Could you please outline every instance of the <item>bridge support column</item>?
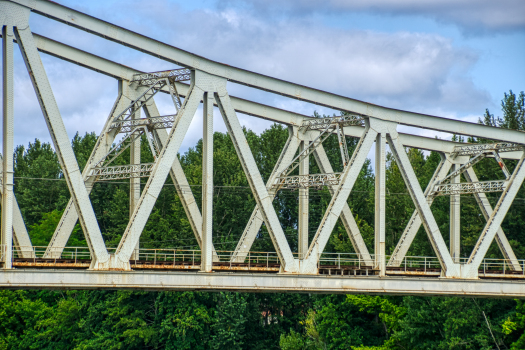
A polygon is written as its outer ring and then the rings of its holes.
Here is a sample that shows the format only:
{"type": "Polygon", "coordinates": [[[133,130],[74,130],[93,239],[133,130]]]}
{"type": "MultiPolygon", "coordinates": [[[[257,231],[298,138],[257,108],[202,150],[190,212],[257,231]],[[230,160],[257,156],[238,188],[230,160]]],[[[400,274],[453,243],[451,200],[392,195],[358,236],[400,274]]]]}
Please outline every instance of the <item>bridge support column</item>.
{"type": "MultiPolygon", "coordinates": [[[[19,254],[19,257],[26,258],[34,258],[35,256],[30,238],[28,233],[19,207],[15,196],[13,193],[13,245],[17,247],[17,254],[19,254]]],[[[3,159],[4,158],[0,157],[0,179],[4,178],[3,177],[3,159]]],[[[3,193],[3,187],[0,183],[0,195],[4,194],[3,193]]]]}
{"type": "Polygon", "coordinates": [[[375,262],[375,267],[379,269],[381,277],[386,275],[385,246],[385,202],[386,180],[385,172],[386,170],[386,156],[385,152],[386,144],[386,133],[379,133],[376,138],[375,175],[375,248],[374,252],[375,262]]]}
{"type": "Polygon", "coordinates": [[[13,26],[8,24],[2,27],[2,31],[3,43],[2,47],[3,63],[3,151],[2,196],[2,213],[1,217],[2,221],[1,228],[2,259],[5,269],[12,269],[12,261],[13,255],[12,251],[13,241],[13,202],[14,198],[13,189],[13,111],[13,43],[14,35],[13,30],[13,26]]]}
{"type": "MultiPolygon", "coordinates": [[[[133,212],[137,205],[140,198],[141,192],[140,186],[141,180],[139,177],[130,177],[129,210],[129,215],[131,220],[133,212]]],[[[130,147],[130,165],[139,165],[141,162],[141,138],[137,137],[132,143],[130,147]]],[[[140,239],[139,239],[131,256],[131,260],[139,260],[139,255],[140,239]]],[[[140,119],[140,108],[132,115],[132,119],[140,119]]]]}
{"type": "MultiPolygon", "coordinates": [[[[460,194],[451,194],[450,197],[450,254],[455,264],[460,262],[460,220],[460,194]]],[[[460,184],[460,174],[451,178],[451,184],[460,184]]],[[[453,164],[451,171],[454,172],[460,168],[461,164],[453,164]]]]}
{"type": "Polygon", "coordinates": [[[204,103],[203,110],[203,136],[202,169],[202,237],[201,260],[201,272],[211,272],[213,259],[212,253],[213,251],[212,239],[213,217],[213,112],[214,92],[206,92],[203,99],[204,103]]]}
{"type": "MultiPolygon", "coordinates": [[[[298,251],[299,259],[304,259],[305,254],[308,250],[308,246],[309,214],[309,188],[300,188],[298,192],[299,192],[299,204],[298,227],[298,251]]],[[[301,160],[300,159],[299,170],[299,175],[309,175],[309,157],[308,155],[301,160]]],[[[303,152],[308,146],[309,140],[303,140],[300,145],[299,153],[303,152]]]]}

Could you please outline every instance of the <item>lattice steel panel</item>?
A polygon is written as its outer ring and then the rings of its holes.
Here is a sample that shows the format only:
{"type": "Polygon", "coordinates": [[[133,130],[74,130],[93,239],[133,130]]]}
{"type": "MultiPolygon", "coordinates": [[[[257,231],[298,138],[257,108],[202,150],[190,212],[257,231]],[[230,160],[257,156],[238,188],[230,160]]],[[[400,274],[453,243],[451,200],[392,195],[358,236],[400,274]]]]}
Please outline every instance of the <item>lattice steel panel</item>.
{"type": "Polygon", "coordinates": [[[134,178],[145,177],[149,177],[150,174],[154,166],[154,163],[142,163],[144,164],[128,165],[123,165],[103,167],[97,167],[92,169],[90,176],[95,176],[98,181],[107,180],[112,180],[134,178]]]}
{"type": "Polygon", "coordinates": [[[507,181],[503,180],[498,180],[496,181],[487,181],[458,183],[440,184],[435,186],[434,190],[432,194],[435,196],[445,195],[460,194],[485,193],[488,192],[501,192],[505,189],[507,185],[507,181]]]}
{"type": "Polygon", "coordinates": [[[176,115],[169,115],[165,116],[161,116],[157,117],[134,119],[122,120],[115,122],[111,125],[111,129],[120,128],[119,133],[126,133],[131,132],[134,128],[144,126],[149,129],[147,130],[172,128],[176,115]]]}
{"type": "Polygon", "coordinates": [[[341,179],[342,173],[331,173],[329,174],[320,174],[300,175],[279,177],[276,184],[273,185],[272,188],[277,189],[288,189],[311,188],[321,188],[319,187],[338,185],[341,179]]]}
{"type": "Polygon", "coordinates": [[[325,118],[321,118],[311,119],[304,121],[300,128],[305,131],[310,130],[315,130],[324,129],[330,125],[336,126],[337,123],[339,126],[362,125],[364,121],[364,117],[360,115],[352,114],[351,115],[339,116],[325,118]]]}
{"type": "Polygon", "coordinates": [[[482,153],[494,151],[503,152],[520,151],[524,150],[525,146],[521,144],[511,143],[490,143],[486,144],[479,144],[463,146],[457,146],[451,154],[453,157],[460,156],[473,156],[482,153]]]}
{"type": "Polygon", "coordinates": [[[133,76],[132,82],[136,82],[140,85],[149,86],[153,85],[160,79],[167,79],[171,82],[182,81],[186,81],[190,80],[191,70],[186,68],[163,71],[148,73],[137,74],[133,76]]]}

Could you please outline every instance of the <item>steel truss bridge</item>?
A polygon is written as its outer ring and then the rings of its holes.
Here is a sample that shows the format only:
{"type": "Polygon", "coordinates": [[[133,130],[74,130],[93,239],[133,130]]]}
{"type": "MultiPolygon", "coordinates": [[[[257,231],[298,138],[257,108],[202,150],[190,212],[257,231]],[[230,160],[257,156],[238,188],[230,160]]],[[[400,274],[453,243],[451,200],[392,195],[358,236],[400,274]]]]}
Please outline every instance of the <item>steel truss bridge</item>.
{"type": "Polygon", "coordinates": [[[525,297],[525,262],[517,258],[502,229],[501,224],[525,178],[524,152],[525,133],[383,107],[307,87],[212,61],[50,1],[40,0],[0,0],[0,24],[2,29],[3,73],[3,128],[1,252],[0,288],[195,290],[269,291],[525,297]],[[32,245],[13,191],[13,157],[4,156],[13,154],[13,52],[15,43],[20,50],[37,96],[70,192],[71,198],[48,246],[36,247],[32,245]],[[40,58],[41,52],[115,78],[118,83],[118,95],[84,170],[80,172],[57,104],[40,58]],[[255,198],[256,205],[234,252],[214,249],[212,232],[213,158],[213,106],[219,108],[255,198]],[[172,63],[175,69],[151,73],[139,71],[34,33],[28,24],[31,12],[63,23],[172,63]],[[172,249],[143,249],[139,247],[140,236],[161,189],[168,176],[173,180],[200,249],[192,251],[172,249]],[[130,179],[130,219],[117,248],[106,247],[88,195],[97,180],[130,179]],[[416,208],[392,254],[385,255],[385,162],[387,143],[397,163],[416,208]],[[237,117],[237,112],[289,126],[289,137],[268,181],[264,184],[237,117]],[[366,246],[347,201],[359,173],[371,148],[375,146],[375,236],[373,254],[366,246]],[[203,146],[202,213],[197,204],[177,156],[181,143],[198,108],[202,102],[203,146]],[[343,117],[315,118],[228,95],[227,83],[238,84],[342,111],[343,117]],[[469,258],[460,256],[460,197],[463,193],[473,195],[487,221],[469,258]],[[277,192],[292,189],[299,191],[298,252],[291,250],[272,204],[277,192]],[[441,161],[426,189],[421,189],[404,147],[440,152],[441,161]],[[308,195],[311,188],[327,188],[333,195],[313,239],[309,241],[308,195]],[[494,140],[486,144],[465,144],[398,132],[399,125],[494,140]],[[430,207],[436,196],[450,196],[450,248],[445,242],[430,207]],[[342,221],[355,252],[337,253],[324,252],[327,242],[338,219],[342,221]],[[504,180],[479,181],[472,166],[486,157],[500,164],[504,180]],[[406,254],[422,224],[435,252],[435,257],[413,257],[406,254]],[[344,169],[334,173],[322,143],[330,135],[337,135],[344,169]],[[276,252],[253,252],[251,248],[263,222],[272,240],[276,252]],[[169,94],[173,101],[173,114],[163,116],[159,114],[153,97],[159,92],[169,94]],[[67,247],[67,241],[78,220],[89,247],[67,247]],[[146,164],[140,161],[140,141],[144,136],[156,161],[146,164]],[[495,239],[504,259],[485,259],[486,253],[495,239]],[[131,152],[130,163],[125,166],[112,164],[119,154],[129,148],[131,152]],[[352,155],[343,141],[348,137],[360,139],[352,155]],[[490,207],[486,192],[502,193],[495,207],[490,207]],[[312,155],[321,170],[320,174],[310,174],[309,163],[312,155]],[[504,164],[510,158],[518,163],[511,172],[504,164]],[[143,176],[148,181],[141,192],[140,180],[143,176]]]}

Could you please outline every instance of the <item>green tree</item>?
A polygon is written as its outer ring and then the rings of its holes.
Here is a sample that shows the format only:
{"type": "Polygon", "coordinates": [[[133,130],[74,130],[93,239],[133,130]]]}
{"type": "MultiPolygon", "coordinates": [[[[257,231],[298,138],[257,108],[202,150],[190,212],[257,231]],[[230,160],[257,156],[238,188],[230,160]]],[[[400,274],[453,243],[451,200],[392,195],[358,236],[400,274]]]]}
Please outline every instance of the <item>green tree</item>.
{"type": "Polygon", "coordinates": [[[247,319],[246,314],[247,306],[247,302],[242,294],[236,293],[221,292],[217,297],[216,317],[212,326],[213,334],[211,344],[213,349],[233,349],[231,350],[243,349],[247,319]]]}

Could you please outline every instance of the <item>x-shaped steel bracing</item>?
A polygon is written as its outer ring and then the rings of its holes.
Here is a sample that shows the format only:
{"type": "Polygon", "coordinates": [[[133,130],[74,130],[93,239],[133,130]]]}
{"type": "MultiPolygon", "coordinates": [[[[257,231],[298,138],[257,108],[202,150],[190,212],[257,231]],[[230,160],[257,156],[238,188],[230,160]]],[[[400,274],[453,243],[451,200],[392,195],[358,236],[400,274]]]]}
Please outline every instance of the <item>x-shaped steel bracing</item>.
{"type": "MultiPolygon", "coordinates": [[[[437,184],[441,183],[446,177],[459,179],[459,174],[464,174],[468,182],[475,183],[479,181],[472,166],[472,162],[463,160],[464,165],[451,173],[452,175],[447,175],[454,164],[454,160],[449,154],[442,154],[442,159],[435,171],[433,176],[429,182],[424,194],[429,205],[431,205],[435,197],[433,190],[437,184]]],[[[416,209],[412,215],[389,260],[387,266],[395,267],[401,265],[422,223],[418,210],[416,209]]],[[[508,262],[508,266],[515,271],[520,271],[522,270],[513,250],[501,227],[498,228],[496,237],[496,241],[504,257],[508,262]]],[[[493,210],[486,196],[483,192],[475,192],[474,196],[486,220],[492,216],[493,210]]],[[[459,222],[459,218],[455,219],[452,215],[455,208],[451,208],[451,226],[459,222]]],[[[457,249],[458,242],[451,242],[451,251],[457,249]]],[[[451,240],[455,238],[459,240],[459,233],[451,234],[451,240]]],[[[451,202],[451,206],[454,205],[454,201],[458,201],[458,198],[454,198],[451,202]]],[[[459,229],[451,227],[451,231],[459,229]]],[[[459,262],[459,259],[454,259],[455,262],[459,262]]]]}
{"type": "MultiPolygon", "coordinates": [[[[109,117],[83,174],[80,171],[37,49],[35,38],[28,25],[29,10],[25,0],[0,1],[1,18],[3,43],[4,136],[3,155],[12,154],[13,96],[13,38],[17,41],[28,70],[72,198],[49,245],[46,257],[59,257],[78,218],[93,258],[91,269],[129,269],[143,229],[167,176],[171,175],[202,251],[201,270],[210,272],[214,258],[212,240],[213,154],[213,104],[217,104],[234,144],[257,204],[232,260],[243,261],[261,225],[264,221],[281,262],[281,271],[285,273],[316,273],[319,260],[337,220],[341,218],[355,249],[367,265],[373,265],[385,274],[385,148],[388,143],[417,208],[388,265],[394,266],[402,260],[419,226],[423,224],[441,265],[444,277],[476,278],[479,266],[494,237],[514,270],[519,270],[516,258],[501,229],[501,223],[525,177],[523,154],[512,174],[503,167],[507,179],[502,194],[493,210],[483,193],[473,192],[488,222],[467,262],[461,265],[449,253],[430,209],[432,188],[448,174],[450,166],[444,159],[424,194],[421,189],[404,149],[403,140],[414,143],[415,137],[397,134],[397,123],[506,141],[494,147],[494,157],[500,162],[498,151],[521,151],[523,135],[516,132],[447,120],[387,109],[251,73],[193,57],[191,65],[185,54],[157,42],[152,49],[148,40],[144,41],[142,50],[178,62],[169,55],[176,55],[189,66],[196,65],[191,72],[191,87],[180,85],[179,81],[187,79],[190,69],[143,74],[131,88],[128,83],[121,84],[121,93],[109,117]],[[307,151],[298,161],[300,176],[308,175],[308,155],[312,153],[323,173],[334,173],[320,144],[311,153],[306,150],[324,125],[334,122],[328,119],[313,122],[316,126],[299,137],[298,128],[306,119],[277,110],[271,111],[289,118],[293,131],[268,183],[264,184],[233,107],[253,111],[263,111],[267,108],[252,102],[232,98],[226,93],[226,77],[236,82],[350,112],[348,129],[364,131],[351,159],[345,147],[343,125],[335,127],[341,146],[341,154],[345,167],[337,183],[328,185],[332,198],[311,244],[307,247],[308,214],[308,189],[301,188],[299,231],[300,235],[299,259],[294,258],[272,204],[275,194],[271,187],[283,169],[294,157],[296,150],[307,151]],[[154,156],[158,155],[144,190],[140,191],[139,178],[131,179],[130,220],[115,255],[110,255],[105,246],[89,197],[95,179],[88,174],[94,164],[109,152],[118,131],[125,125],[131,133],[135,127],[149,127],[148,136],[154,156]],[[375,253],[372,260],[347,204],[348,196],[374,142],[376,146],[376,190],[375,253]],[[203,101],[203,211],[201,216],[177,157],[181,142],[201,101],[203,101]],[[171,94],[177,114],[160,120],[152,96],[162,89],[171,94]],[[363,130],[354,124],[354,115],[365,120],[366,126],[363,130]],[[141,110],[147,115],[148,121],[137,121],[141,110]],[[178,87],[186,98],[181,105],[178,87]],[[171,126],[169,135],[164,129],[171,126]]],[[[4,157],[2,179],[2,257],[5,269],[11,267],[13,238],[18,245],[31,244],[13,193],[13,166],[11,157],[4,157]]],[[[140,164],[140,140],[136,138],[131,141],[131,165],[140,164]]],[[[81,28],[97,33],[98,22],[82,14],[81,28]]],[[[43,13],[57,10],[56,5],[34,0],[34,5],[43,13]]],[[[476,145],[457,150],[455,155],[468,154],[492,147],[476,145]]],[[[469,181],[478,182],[471,166],[461,170],[469,181]]],[[[20,249],[19,254],[23,257],[34,256],[32,251],[20,249]]],[[[131,47],[135,47],[127,36],[118,39],[131,47]]],[[[453,173],[450,181],[457,181],[459,176],[453,173]]],[[[247,112],[255,116],[259,112],[247,112]]]]}

